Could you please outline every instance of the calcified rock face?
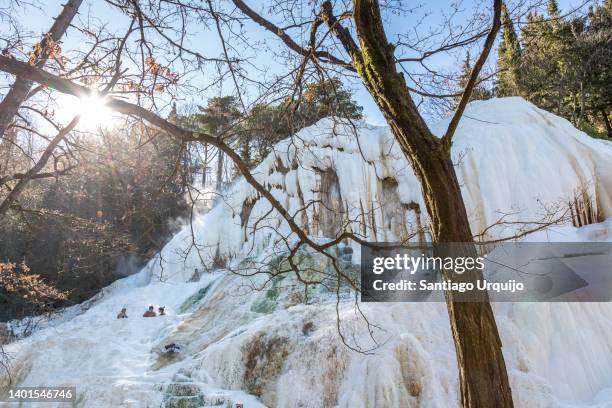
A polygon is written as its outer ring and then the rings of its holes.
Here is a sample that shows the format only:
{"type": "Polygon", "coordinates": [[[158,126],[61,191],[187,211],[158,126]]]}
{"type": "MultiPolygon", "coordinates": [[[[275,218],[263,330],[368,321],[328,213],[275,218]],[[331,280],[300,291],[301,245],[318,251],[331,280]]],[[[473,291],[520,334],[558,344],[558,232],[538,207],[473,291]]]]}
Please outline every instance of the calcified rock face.
{"type": "MultiPolygon", "coordinates": [[[[446,311],[444,304],[363,304],[360,309],[375,326],[367,326],[355,308],[354,291],[329,279],[325,285],[304,287],[294,275],[242,277],[223,270],[204,275],[199,283],[186,283],[194,269],[224,262],[228,268],[246,274],[266,268],[288,269],[284,241],[289,229],[252,188],[240,179],[229,189],[225,200],[180,232],[142,272],[115,283],[87,308],[73,307],[49,328],[5,347],[14,357],[15,377],[20,385],[71,384],[78,380],[81,407],[133,407],[189,404],[214,405],[241,403],[246,407],[318,408],[449,407],[458,405],[457,371],[446,311]],[[150,304],[166,306],[167,317],[151,319],[135,318],[150,304]],[[346,347],[338,334],[337,316],[345,339],[352,347],[375,348],[374,354],[360,354],[346,347]],[[172,342],[182,345],[180,354],[169,357],[160,353],[161,346],[172,342]],[[127,307],[130,319],[113,319],[120,308],[127,307]]],[[[580,133],[567,122],[516,97],[471,103],[457,133],[453,153],[473,230],[476,234],[495,222],[502,213],[511,213],[505,221],[540,221],[544,207],[578,201],[583,224],[612,217],[612,146],[580,133]]],[[[361,124],[357,129],[326,118],[281,144],[254,172],[311,236],[323,240],[345,229],[377,241],[427,240],[427,220],[418,182],[386,128],[361,124]]],[[[610,350],[612,304],[506,304],[494,306],[517,407],[602,407],[612,399],[612,356],[610,350]]],[[[569,224],[530,239],[612,240],[612,221],[577,228],[569,224]]],[[[320,279],[331,271],[328,259],[303,249],[297,257],[305,272],[304,279],[320,279]]],[[[359,247],[350,242],[332,249],[338,260],[359,262],[359,247]]],[[[510,229],[491,228],[491,237],[513,233],[510,229]]],[[[433,128],[437,131],[445,129],[444,121],[433,128]]],[[[354,266],[346,266],[349,274],[358,272],[354,266]]]]}
{"type": "MultiPolygon", "coordinates": [[[[506,214],[504,221],[541,221],[546,213],[571,206],[576,226],[602,221],[612,215],[612,166],[609,142],[593,139],[575,129],[569,122],[539,109],[520,98],[504,98],[471,103],[459,126],[453,148],[453,156],[474,235],[487,229],[489,237],[513,233],[508,226],[486,229],[506,214]]],[[[325,119],[275,146],[275,150],[253,172],[257,179],[267,186],[308,234],[332,237],[344,231],[350,231],[375,241],[427,240],[427,219],[420,187],[411,169],[387,128],[362,124],[357,128],[333,119],[325,119]]],[[[289,233],[287,225],[271,210],[271,206],[244,181],[240,179],[230,188],[224,201],[195,222],[203,228],[195,228],[196,242],[201,248],[215,248],[204,255],[205,260],[220,256],[240,258],[259,254],[289,233]]],[[[190,241],[191,230],[186,230],[174,239],[190,241]]],[[[444,132],[446,120],[432,126],[435,132],[444,132]]],[[[202,261],[194,252],[187,260],[197,266],[202,261]]]]}

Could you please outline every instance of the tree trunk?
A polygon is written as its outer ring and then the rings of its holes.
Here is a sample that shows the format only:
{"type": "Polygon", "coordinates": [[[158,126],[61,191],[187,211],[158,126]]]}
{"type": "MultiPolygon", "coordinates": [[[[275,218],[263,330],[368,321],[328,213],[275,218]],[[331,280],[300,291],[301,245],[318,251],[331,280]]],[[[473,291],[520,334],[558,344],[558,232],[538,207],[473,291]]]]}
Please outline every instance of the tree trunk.
{"type": "Polygon", "coordinates": [[[219,150],[218,149],[217,166],[217,172],[216,189],[218,192],[221,188],[223,183],[223,171],[224,153],[219,150]]]}
{"type": "Polygon", "coordinates": [[[606,128],[607,132],[607,136],[608,138],[612,138],[612,126],[609,119],[608,114],[604,108],[601,108],[601,111],[606,128]]]}
{"type": "MultiPolygon", "coordinates": [[[[428,213],[433,241],[437,243],[461,243],[461,251],[467,256],[477,256],[465,206],[450,154],[450,146],[443,143],[432,134],[413,102],[402,74],[397,72],[392,45],[387,42],[377,0],[354,0],[354,17],[361,50],[354,44],[348,46],[354,64],[364,84],[385,117],[403,152],[411,164],[421,184],[428,213]]],[[[480,408],[506,408],[513,407],[512,397],[496,323],[486,292],[478,294],[480,301],[468,303],[458,301],[454,292],[446,293],[448,314],[457,356],[460,383],[461,403],[463,407],[480,408]]],[[[444,278],[474,282],[481,277],[480,273],[458,275],[450,271],[444,278]]],[[[349,30],[338,28],[335,33],[345,45],[351,41],[349,30]]]]}
{"type": "MultiPolygon", "coordinates": [[[[5,97],[0,103],[0,136],[4,135],[8,127],[13,120],[23,102],[25,101],[32,86],[32,82],[18,77],[13,84],[5,97]]],[[[64,34],[77,13],[83,0],[69,0],[64,6],[62,11],[50,29],[40,42],[40,48],[42,51],[35,63],[36,67],[42,68],[48,60],[48,54],[46,51],[46,46],[49,41],[58,42],[64,34]]],[[[4,142],[3,145],[10,145],[10,142],[4,142]]]]}
{"type": "Polygon", "coordinates": [[[577,127],[580,128],[584,120],[586,111],[585,101],[585,97],[584,86],[583,81],[580,81],[580,112],[579,117],[577,123],[577,127]]]}
{"type": "Polygon", "coordinates": [[[181,152],[181,168],[180,166],[181,174],[181,193],[184,194],[187,192],[189,181],[189,169],[188,158],[187,153],[188,155],[189,144],[187,143],[183,146],[183,150],[181,152]]]}
{"type": "Polygon", "coordinates": [[[207,180],[208,162],[208,144],[204,142],[204,160],[202,164],[202,182],[201,187],[206,187],[207,180]]]}
{"type": "MultiPolygon", "coordinates": [[[[462,407],[513,407],[513,402],[500,340],[494,316],[486,292],[476,293],[467,303],[455,298],[462,295],[447,291],[446,297],[450,323],[456,351],[460,378],[462,407]]],[[[453,246],[452,255],[476,257],[477,255],[460,189],[451,159],[447,157],[437,157],[427,163],[428,170],[421,182],[431,187],[425,198],[428,211],[432,220],[431,230],[434,241],[438,243],[462,243],[461,247],[453,246]]],[[[442,277],[447,280],[475,282],[483,277],[480,272],[458,275],[450,271],[442,277]]]]}

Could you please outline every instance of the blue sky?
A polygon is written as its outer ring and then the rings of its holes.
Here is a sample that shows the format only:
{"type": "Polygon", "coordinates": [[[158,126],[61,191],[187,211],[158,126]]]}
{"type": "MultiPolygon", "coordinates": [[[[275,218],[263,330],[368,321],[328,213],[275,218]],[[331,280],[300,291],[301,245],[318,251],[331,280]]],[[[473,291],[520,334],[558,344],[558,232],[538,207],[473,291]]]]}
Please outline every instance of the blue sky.
{"type": "MultiPolygon", "coordinates": [[[[400,16],[390,16],[386,30],[390,40],[394,40],[398,35],[414,28],[417,21],[422,21],[418,29],[423,32],[432,27],[438,27],[445,17],[453,10],[453,5],[457,2],[444,0],[425,2],[422,7],[411,13],[400,16]]],[[[36,34],[45,32],[52,23],[52,19],[61,9],[61,5],[66,0],[45,0],[39,3],[42,7],[22,9],[19,19],[23,25],[36,34]]],[[[81,16],[91,15],[109,23],[109,29],[124,30],[128,25],[127,19],[111,9],[103,0],[84,0],[84,4],[81,8],[81,16]]],[[[358,103],[362,105],[368,121],[378,124],[384,123],[384,119],[368,94],[356,80],[349,85],[355,90],[355,97],[358,103]]],[[[221,51],[220,44],[215,36],[203,32],[194,34],[190,45],[208,55],[218,56],[221,51]]],[[[460,9],[465,11],[459,13],[454,21],[458,24],[464,24],[468,16],[487,10],[490,6],[491,0],[466,0],[461,3],[460,9]]],[[[458,61],[462,59],[464,55],[452,54],[442,54],[431,60],[431,67],[444,71],[456,69],[458,61]]],[[[247,27],[249,35],[253,40],[266,41],[276,44],[275,40],[260,27],[253,23],[247,27]]],[[[255,55],[258,65],[266,65],[272,72],[283,70],[281,66],[268,55],[255,55]]],[[[217,90],[208,93],[190,96],[181,102],[185,105],[192,104],[203,104],[206,98],[218,94],[217,90]]],[[[563,0],[558,2],[562,10],[566,11],[584,3],[584,1],[572,0],[563,0]]],[[[251,7],[259,11],[262,2],[259,0],[247,2],[251,7]]],[[[67,48],[79,47],[68,35],[65,46],[67,48]]],[[[488,62],[492,64],[495,60],[495,55],[491,55],[488,62]]],[[[476,55],[480,47],[473,48],[472,55],[476,55]]],[[[186,80],[198,81],[197,76],[186,80]]],[[[226,93],[232,91],[227,88],[226,93]]],[[[279,44],[277,49],[281,49],[279,44]]]]}

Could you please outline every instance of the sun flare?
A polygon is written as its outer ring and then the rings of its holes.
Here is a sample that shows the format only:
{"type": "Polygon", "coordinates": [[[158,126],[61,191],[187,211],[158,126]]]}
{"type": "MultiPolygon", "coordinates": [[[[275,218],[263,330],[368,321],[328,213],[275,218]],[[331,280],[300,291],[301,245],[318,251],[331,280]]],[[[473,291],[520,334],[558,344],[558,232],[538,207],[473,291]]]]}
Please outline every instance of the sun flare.
{"type": "Polygon", "coordinates": [[[71,97],[59,102],[59,108],[61,112],[61,116],[72,117],[79,115],[80,117],[78,129],[85,131],[94,131],[103,128],[107,128],[113,126],[116,121],[113,111],[106,106],[107,101],[105,97],[91,94],[93,95],[84,96],[79,98],[75,97],[71,97]]]}

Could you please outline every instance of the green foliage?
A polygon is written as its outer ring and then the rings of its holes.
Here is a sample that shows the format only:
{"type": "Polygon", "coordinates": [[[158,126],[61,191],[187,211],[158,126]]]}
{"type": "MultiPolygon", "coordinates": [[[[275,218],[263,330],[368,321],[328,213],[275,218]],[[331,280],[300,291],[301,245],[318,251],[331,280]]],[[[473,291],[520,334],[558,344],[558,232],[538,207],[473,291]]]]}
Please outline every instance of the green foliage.
{"type": "MultiPolygon", "coordinates": [[[[63,177],[33,180],[19,198],[23,211],[7,214],[0,228],[0,261],[26,261],[35,273],[58,290],[69,290],[68,298],[57,301],[62,305],[84,301],[118,278],[137,270],[141,263],[160,249],[173,232],[170,221],[185,216],[189,210],[185,201],[186,186],[194,183],[194,173],[200,170],[206,176],[208,163],[197,164],[197,145],[184,145],[152,128],[138,125],[131,128],[100,132],[78,140],[79,166],[63,177]]],[[[174,107],[169,117],[171,121],[196,130],[202,130],[221,137],[250,165],[255,165],[267,154],[273,144],[324,117],[337,116],[355,119],[362,118],[362,109],[351,98],[351,94],[337,78],[309,84],[293,99],[288,98],[272,105],[255,105],[246,117],[239,107],[239,101],[231,96],[213,98],[192,115],[179,115],[174,107]]],[[[0,299],[0,320],[16,317],[14,308],[9,308],[6,299],[0,299]]]]}
{"type": "Polygon", "coordinates": [[[503,4],[502,13],[502,21],[503,27],[502,34],[502,38],[499,45],[497,66],[499,71],[498,78],[496,82],[497,94],[503,96],[516,95],[518,92],[520,71],[518,65],[520,57],[520,46],[518,37],[506,6],[507,5],[503,4]]]}
{"type": "Polygon", "coordinates": [[[346,89],[338,78],[331,78],[309,84],[302,93],[302,100],[296,111],[303,126],[310,126],[320,119],[331,116],[353,119],[361,119],[363,108],[357,105],[352,99],[352,95],[350,90],[346,89]]]}
{"type": "Polygon", "coordinates": [[[612,129],[609,118],[612,102],[612,96],[610,92],[612,77],[612,8],[609,0],[600,5],[591,8],[586,16],[572,17],[563,17],[556,1],[550,0],[547,8],[548,16],[532,12],[527,18],[527,23],[522,28],[519,42],[506,8],[503,11],[504,28],[498,51],[498,66],[499,74],[496,83],[496,94],[502,96],[519,95],[542,108],[553,112],[570,120],[575,126],[587,130],[589,134],[596,135],[606,134],[612,138],[612,129]]]}
{"type": "Polygon", "coordinates": [[[150,139],[150,129],[137,127],[125,132],[119,131],[103,132],[100,139],[87,140],[87,152],[82,159],[83,165],[68,176],[60,178],[46,187],[42,195],[41,207],[88,220],[92,220],[99,224],[106,224],[117,231],[127,234],[135,252],[140,255],[152,255],[162,244],[170,232],[169,220],[184,215],[187,209],[182,195],[180,175],[175,174],[176,161],[180,159],[181,145],[164,135],[150,139]]]}
{"type": "Polygon", "coordinates": [[[608,137],[607,133],[600,128],[588,122],[584,122],[581,127],[581,130],[589,135],[594,138],[605,139],[609,138],[608,137]]]}
{"type": "MultiPolygon", "coordinates": [[[[239,99],[233,96],[223,96],[209,99],[207,105],[198,107],[199,112],[190,115],[178,116],[176,121],[185,126],[198,131],[203,131],[223,139],[227,144],[232,145],[240,152],[243,160],[248,163],[250,159],[250,141],[240,132],[241,128],[240,124],[243,114],[239,106],[239,99]]],[[[208,156],[208,146],[205,146],[205,156],[202,161],[193,166],[193,159],[191,155],[194,149],[189,145],[185,151],[186,156],[183,167],[185,172],[190,175],[185,179],[192,180],[194,172],[202,171],[202,185],[206,185],[210,162],[213,158],[208,156]]],[[[216,163],[216,186],[218,190],[224,182],[224,156],[222,152],[217,152],[215,159],[216,163]]]]}
{"type": "Polygon", "coordinates": [[[245,123],[246,132],[253,141],[255,162],[259,162],[267,155],[274,144],[283,139],[291,135],[292,129],[291,122],[287,120],[286,110],[280,105],[257,104],[251,109],[250,114],[245,123]]]}
{"type": "MultiPolygon", "coordinates": [[[[199,106],[199,112],[189,115],[175,117],[178,122],[195,130],[203,130],[213,135],[220,136],[238,152],[242,160],[250,166],[255,166],[268,154],[275,143],[290,136],[302,128],[313,124],[323,118],[333,116],[351,119],[361,119],[363,108],[353,100],[351,91],[345,87],[337,77],[309,83],[297,94],[292,97],[288,97],[275,104],[263,103],[255,104],[245,115],[239,107],[239,100],[233,96],[212,97],[205,106],[199,106]]],[[[207,164],[203,164],[201,168],[208,168],[207,164]]],[[[222,169],[218,166],[218,175],[222,169]]]]}
{"type": "Polygon", "coordinates": [[[232,96],[225,96],[221,97],[215,97],[210,99],[205,107],[201,106],[199,107],[200,113],[195,115],[198,123],[200,125],[206,130],[214,135],[218,136],[225,132],[229,131],[233,123],[242,117],[241,111],[238,107],[238,101],[236,97],[232,96]]]}
{"type": "Polygon", "coordinates": [[[345,87],[338,78],[330,78],[308,84],[296,98],[286,98],[277,105],[256,105],[251,111],[245,123],[246,132],[253,141],[255,152],[254,164],[259,162],[269,153],[272,146],[279,141],[290,136],[302,128],[312,125],[321,119],[332,116],[354,120],[363,118],[363,108],[353,100],[351,91],[345,87]]]}
{"type": "Polygon", "coordinates": [[[552,18],[558,18],[559,16],[559,9],[558,4],[556,0],[549,0],[547,7],[548,15],[552,18]]]}

